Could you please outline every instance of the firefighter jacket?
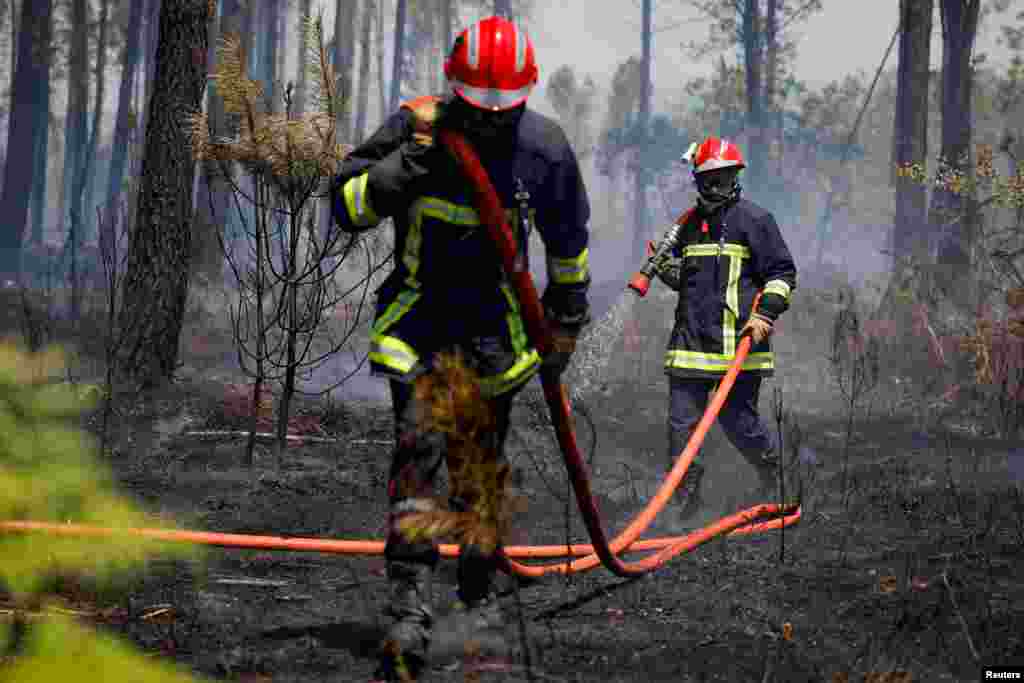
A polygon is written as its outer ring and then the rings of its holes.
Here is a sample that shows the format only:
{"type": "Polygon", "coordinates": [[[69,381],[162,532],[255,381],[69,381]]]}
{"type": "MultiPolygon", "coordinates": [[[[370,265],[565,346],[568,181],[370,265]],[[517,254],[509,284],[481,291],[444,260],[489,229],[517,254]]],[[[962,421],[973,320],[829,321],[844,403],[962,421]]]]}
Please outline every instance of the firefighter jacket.
{"type": "MultiPolygon", "coordinates": [[[[791,254],[771,213],[744,198],[723,207],[709,217],[704,217],[698,209],[691,209],[679,219],[683,226],[681,237],[669,262],[659,273],[661,280],[680,293],[665,361],[666,373],[674,376],[718,378],[725,374],[735,355],[740,331],[750,315],[757,291],[763,291],[756,313],[773,321],[789,307],[790,296],[796,285],[796,268],[791,254]]],[[[741,370],[767,376],[773,374],[774,360],[768,339],[751,348],[741,370]]]]}
{"type": "MultiPolygon", "coordinates": [[[[430,119],[444,105],[435,98],[419,98],[407,103],[343,161],[332,188],[332,215],[342,231],[357,232],[374,227],[386,217],[393,218],[395,229],[394,268],[378,292],[369,357],[373,374],[408,382],[430,369],[434,352],[456,347],[467,353],[480,375],[484,395],[498,395],[517,388],[538,371],[541,359],[527,338],[516,299],[485,226],[481,225],[467,180],[446,150],[422,131],[424,118],[430,119]]],[[[559,125],[539,114],[525,109],[511,140],[502,148],[478,146],[477,151],[514,228],[518,225],[517,178],[529,194],[527,215],[531,228],[536,228],[546,249],[548,284],[541,301],[552,322],[576,334],[589,320],[588,199],[574,153],[559,125]]]]}

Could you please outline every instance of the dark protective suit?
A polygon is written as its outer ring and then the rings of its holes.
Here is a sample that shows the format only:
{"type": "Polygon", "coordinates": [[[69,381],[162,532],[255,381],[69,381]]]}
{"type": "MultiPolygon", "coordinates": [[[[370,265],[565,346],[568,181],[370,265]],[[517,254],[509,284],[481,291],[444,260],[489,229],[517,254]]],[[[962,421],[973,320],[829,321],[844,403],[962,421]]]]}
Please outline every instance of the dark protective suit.
{"type": "MultiPolygon", "coordinates": [[[[465,178],[446,150],[422,135],[424,120],[446,126],[445,103],[433,98],[419,98],[407,104],[344,160],[333,187],[333,218],[344,231],[355,232],[372,228],[388,216],[395,220],[395,267],[380,289],[372,331],[370,357],[372,373],[390,378],[396,429],[396,444],[388,489],[392,518],[386,548],[392,591],[391,611],[398,619],[430,625],[430,611],[421,586],[438,558],[437,546],[429,541],[408,542],[395,525],[402,514],[431,509],[435,475],[446,455],[444,436],[419,430],[413,396],[413,380],[432,369],[437,352],[457,349],[481,377],[481,392],[489,401],[497,424],[490,446],[496,459],[501,460],[513,396],[540,368],[541,360],[527,338],[517,303],[485,226],[481,225],[465,178]]],[[[550,321],[573,333],[589,321],[588,200],[574,153],[559,125],[539,114],[525,109],[507,142],[476,148],[513,226],[518,226],[517,179],[529,194],[529,220],[544,242],[549,282],[542,299],[550,321]]],[[[469,605],[487,597],[496,560],[464,547],[460,556],[459,593],[469,605]]],[[[457,506],[471,505],[472,500],[459,500],[457,506]]]]}
{"type": "MultiPolygon", "coordinates": [[[[661,280],[680,293],[664,365],[670,381],[667,467],[671,467],[703,415],[709,394],[734,359],[740,331],[749,317],[757,291],[763,292],[756,312],[774,322],[789,307],[790,294],[796,287],[795,263],[772,214],[746,199],[738,199],[705,216],[699,207],[684,214],[682,235],[669,263],[658,273],[661,280]]],[[[756,467],[765,489],[774,476],[775,448],[768,429],[758,415],[758,399],[762,378],[774,374],[774,359],[768,339],[752,347],[718,419],[727,437],[748,462],[756,467]]],[[[694,461],[683,484],[684,492],[696,492],[704,469],[694,461]]]]}

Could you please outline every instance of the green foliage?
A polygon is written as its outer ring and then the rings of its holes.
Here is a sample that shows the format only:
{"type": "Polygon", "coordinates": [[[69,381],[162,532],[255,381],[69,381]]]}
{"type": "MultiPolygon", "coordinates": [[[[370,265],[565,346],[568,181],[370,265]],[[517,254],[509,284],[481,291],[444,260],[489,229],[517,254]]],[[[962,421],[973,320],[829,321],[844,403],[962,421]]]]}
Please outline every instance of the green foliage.
{"type": "MultiPolygon", "coordinates": [[[[111,475],[101,467],[89,436],[75,426],[74,420],[96,400],[97,393],[60,381],[64,363],[61,351],[54,349],[31,355],[11,343],[0,345],[0,520],[86,524],[111,529],[113,533],[89,537],[0,530],[0,585],[9,592],[18,610],[46,603],[45,589],[52,584],[54,575],[86,574],[99,589],[111,588],[149,555],[157,553],[193,557],[195,550],[118,532],[131,528],[160,526],[155,519],[115,492],[111,475]]],[[[89,673],[87,680],[184,681],[186,677],[132,654],[128,647],[90,633],[89,629],[51,617],[32,621],[18,637],[10,626],[0,629],[0,645],[18,639],[18,655],[5,666],[4,681],[51,681],[89,673]]]]}
{"type": "Polygon", "coordinates": [[[129,646],[109,636],[98,634],[65,617],[53,615],[41,623],[33,624],[25,639],[20,645],[21,651],[4,672],[4,681],[45,682],[70,680],[105,681],[130,681],[140,683],[186,683],[197,680],[186,672],[168,664],[142,657],[129,646]]]}

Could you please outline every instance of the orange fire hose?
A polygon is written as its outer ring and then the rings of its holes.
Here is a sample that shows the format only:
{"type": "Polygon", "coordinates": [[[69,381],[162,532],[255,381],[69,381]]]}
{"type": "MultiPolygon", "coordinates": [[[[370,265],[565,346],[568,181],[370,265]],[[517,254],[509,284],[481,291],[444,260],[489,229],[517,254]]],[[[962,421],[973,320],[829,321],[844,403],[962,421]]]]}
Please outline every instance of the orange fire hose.
{"type": "MultiPolygon", "coordinates": [[[[525,577],[538,577],[551,573],[569,573],[589,570],[602,564],[618,576],[633,577],[645,574],[673,558],[722,535],[745,535],[793,525],[802,517],[799,505],[761,504],[730,515],[684,536],[638,540],[667,503],[690,466],[734,383],[751,346],[749,335],[741,339],[734,359],[690,440],[656,494],[630,525],[611,541],[606,538],[597,505],[591,492],[585,464],[576,441],[567,394],[558,377],[542,371],[541,383],[580,510],[593,544],[526,546],[505,546],[506,569],[525,577]],[[543,565],[528,565],[510,558],[553,558],[571,556],[579,559],[543,565]],[[647,551],[653,553],[635,562],[623,562],[616,555],[647,551]]],[[[534,346],[542,355],[552,350],[552,340],[537,293],[527,270],[516,267],[516,243],[492,184],[469,143],[455,132],[441,131],[441,140],[460,164],[476,190],[480,219],[488,227],[519,300],[522,316],[534,346]]],[[[343,554],[373,555],[384,553],[384,541],[352,541],[154,529],[114,529],[87,525],[20,521],[0,522],[0,530],[10,532],[39,532],[72,536],[97,537],[126,534],[158,540],[224,547],[343,554]]],[[[458,545],[441,544],[440,553],[448,558],[459,554],[458,545]]]]}

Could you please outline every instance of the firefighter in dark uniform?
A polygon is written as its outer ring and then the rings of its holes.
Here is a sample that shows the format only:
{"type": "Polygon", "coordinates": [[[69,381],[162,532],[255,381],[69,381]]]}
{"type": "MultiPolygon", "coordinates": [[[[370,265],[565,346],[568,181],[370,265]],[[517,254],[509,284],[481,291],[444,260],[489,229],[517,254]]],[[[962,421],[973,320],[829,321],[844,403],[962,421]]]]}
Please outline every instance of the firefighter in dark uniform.
{"type": "MultiPolygon", "coordinates": [[[[395,621],[385,642],[401,651],[382,651],[379,679],[416,676],[428,650],[431,621],[429,579],[439,556],[436,544],[426,541],[409,542],[396,527],[403,514],[432,509],[433,481],[445,454],[444,437],[417,431],[412,381],[430,371],[439,352],[457,349],[479,375],[481,392],[490,401],[496,424],[493,453],[501,459],[513,396],[544,364],[557,372],[564,370],[581,328],[589,321],[588,200],[575,155],[559,125],[524,106],[538,76],[531,42],[521,27],[502,17],[489,17],[459,34],[444,67],[450,92],[442,98],[422,97],[407,103],[343,162],[333,188],[333,214],[342,230],[353,232],[374,228],[386,216],[395,220],[395,267],[379,291],[369,357],[372,373],[389,378],[396,430],[389,485],[390,520],[385,552],[391,593],[389,610],[395,621]],[[527,340],[517,301],[501,267],[498,255],[474,207],[472,191],[459,169],[432,133],[447,125],[463,133],[474,146],[515,226],[522,210],[543,239],[549,281],[542,300],[561,349],[543,360],[527,340]]],[[[482,623],[501,621],[491,582],[497,567],[498,554],[464,546],[458,562],[459,600],[482,623]]]]}
{"type": "MultiPolygon", "coordinates": [[[[683,157],[693,165],[693,174],[699,197],[695,207],[681,217],[682,228],[669,262],[657,273],[662,281],[680,294],[664,367],[671,383],[668,421],[669,469],[686,445],[705,410],[710,395],[734,359],[738,341],[743,334],[751,334],[752,347],[718,418],[726,436],[758,473],[761,495],[774,496],[779,456],[769,430],[757,412],[761,380],[773,374],[774,360],[768,339],[778,317],[787,310],[796,282],[795,263],[772,214],[741,196],[738,174],[745,165],[736,144],[710,136],[683,157]],[[763,292],[756,310],[751,311],[757,291],[763,292]]],[[[705,469],[694,460],[678,490],[684,501],[681,518],[690,518],[701,506],[700,484],[705,469]]]]}

